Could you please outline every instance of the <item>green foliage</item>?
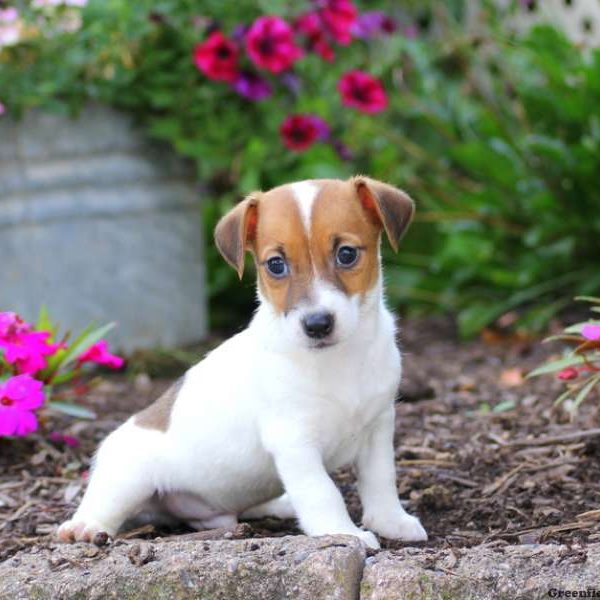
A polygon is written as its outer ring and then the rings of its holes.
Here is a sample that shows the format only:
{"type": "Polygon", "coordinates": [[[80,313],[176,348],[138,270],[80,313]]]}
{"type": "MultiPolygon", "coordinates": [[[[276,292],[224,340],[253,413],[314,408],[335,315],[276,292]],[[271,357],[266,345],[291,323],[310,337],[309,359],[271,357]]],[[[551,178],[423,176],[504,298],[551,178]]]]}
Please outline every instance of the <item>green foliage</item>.
{"type": "MultiPolygon", "coordinates": [[[[273,76],[274,95],[256,104],[238,96],[227,84],[207,80],[195,67],[191,58],[194,45],[205,38],[205,16],[217,22],[226,34],[264,14],[278,13],[289,19],[310,7],[308,2],[292,3],[245,0],[235,3],[182,0],[127,1],[123,0],[91,0],[83,13],[83,27],[77,32],[29,40],[0,52],[0,99],[13,114],[34,106],[73,111],[89,100],[103,101],[136,114],[154,137],[167,141],[177,152],[193,160],[209,194],[202,209],[208,241],[217,218],[249,191],[300,179],[365,173],[407,189],[417,202],[417,218],[397,257],[386,251],[388,294],[392,305],[408,304],[413,310],[456,310],[463,334],[471,335],[510,309],[526,307],[520,325],[538,329],[564,304],[572,289],[584,295],[600,291],[599,253],[600,225],[600,111],[600,51],[583,52],[550,27],[538,27],[523,39],[512,39],[492,12],[483,27],[470,34],[457,17],[435,2],[435,34],[410,39],[400,33],[336,48],[336,60],[331,64],[310,53],[294,67],[303,84],[297,96],[273,76]],[[286,151],[279,137],[279,125],[289,113],[314,113],[329,121],[334,135],[353,151],[353,159],[343,161],[330,145],[316,144],[302,154],[286,151]],[[362,69],[382,79],[389,96],[389,109],[369,116],[342,106],[336,87],[341,74],[351,69],[362,69]]],[[[207,254],[214,325],[231,324],[233,314],[244,320],[254,299],[251,268],[242,286],[209,242],[207,254]]],[[[396,10],[396,2],[369,3],[368,9],[380,8],[396,10]]],[[[406,12],[398,18],[408,25],[406,12]]]]}

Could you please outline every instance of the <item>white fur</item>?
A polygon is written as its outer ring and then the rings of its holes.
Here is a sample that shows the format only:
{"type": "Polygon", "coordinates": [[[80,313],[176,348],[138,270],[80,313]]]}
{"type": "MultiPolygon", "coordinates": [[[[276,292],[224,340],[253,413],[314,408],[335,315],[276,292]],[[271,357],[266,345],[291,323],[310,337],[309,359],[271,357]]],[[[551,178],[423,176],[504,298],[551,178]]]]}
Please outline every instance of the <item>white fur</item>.
{"type": "Polygon", "coordinates": [[[294,195],[299,208],[306,231],[310,233],[311,223],[312,208],[319,189],[319,188],[313,181],[300,181],[289,185],[290,186],[294,195]]]}
{"type": "Polygon", "coordinates": [[[106,438],[100,448],[87,492],[73,519],[60,526],[59,535],[62,539],[88,539],[100,530],[114,535],[126,519],[144,508],[152,497],[157,498],[165,509],[199,528],[235,523],[238,516],[255,517],[267,514],[286,516],[296,515],[303,530],[309,535],[348,534],[360,537],[368,546],[379,547],[375,536],[352,523],[341,494],[327,473],[351,463],[357,466],[359,491],[364,509],[363,525],[389,538],[424,540],[427,536],[419,521],[405,512],[397,498],[393,447],[394,401],[401,374],[400,354],[396,346],[394,319],[384,305],[380,277],[377,285],[361,303],[317,280],[310,302],[281,317],[264,299],[247,329],[223,343],[187,372],[172,411],[169,428],[165,433],[137,426],[133,417],[106,438]],[[305,310],[331,310],[336,320],[334,344],[322,349],[311,348],[301,330],[300,319],[305,310]]]}

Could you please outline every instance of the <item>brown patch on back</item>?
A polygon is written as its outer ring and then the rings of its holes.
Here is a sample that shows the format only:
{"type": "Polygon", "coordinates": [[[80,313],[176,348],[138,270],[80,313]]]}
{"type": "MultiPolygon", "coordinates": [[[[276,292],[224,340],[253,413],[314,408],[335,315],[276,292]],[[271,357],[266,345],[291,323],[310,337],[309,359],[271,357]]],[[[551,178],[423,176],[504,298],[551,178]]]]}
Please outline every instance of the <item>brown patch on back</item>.
{"type": "Polygon", "coordinates": [[[135,415],[134,422],[138,426],[149,429],[155,429],[164,432],[168,430],[172,408],[183,384],[183,377],[177,381],[169,388],[156,400],[150,405],[135,415]]]}
{"type": "Polygon", "coordinates": [[[314,275],[310,255],[307,235],[299,208],[292,190],[289,186],[281,186],[261,195],[258,210],[256,234],[253,250],[256,258],[260,290],[279,313],[287,313],[301,300],[308,297],[314,275]],[[264,264],[270,257],[283,254],[291,271],[291,276],[281,279],[277,279],[269,275],[264,264]]]}
{"type": "Polygon", "coordinates": [[[372,288],[377,282],[379,270],[378,254],[380,227],[370,219],[366,218],[365,212],[358,199],[354,185],[350,182],[331,180],[326,180],[322,185],[313,205],[311,228],[311,246],[317,269],[321,278],[329,282],[349,295],[364,294],[372,288]],[[335,256],[337,249],[344,245],[359,247],[361,252],[360,259],[354,267],[347,269],[336,267],[335,256]]]}

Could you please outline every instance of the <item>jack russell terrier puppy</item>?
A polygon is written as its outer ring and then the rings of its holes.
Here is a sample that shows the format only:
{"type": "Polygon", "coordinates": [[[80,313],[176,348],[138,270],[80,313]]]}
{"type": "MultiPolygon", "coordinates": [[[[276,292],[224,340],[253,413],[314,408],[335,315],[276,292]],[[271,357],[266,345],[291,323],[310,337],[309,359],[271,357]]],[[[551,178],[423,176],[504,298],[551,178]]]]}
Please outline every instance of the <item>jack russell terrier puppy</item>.
{"type": "Polygon", "coordinates": [[[419,520],[405,512],[397,494],[393,444],[394,404],[401,376],[401,357],[396,345],[395,320],[384,304],[379,235],[384,231],[394,250],[413,216],[414,204],[404,192],[362,176],[347,180],[313,180],[290,184],[250,195],[221,219],[215,230],[216,247],[242,277],[246,250],[251,252],[257,265],[259,306],[248,328],[223,343],[187,372],[181,381],[149,407],[135,415],[107,437],[99,449],[86,493],[73,518],[59,526],[58,535],[64,541],[90,541],[99,531],[114,536],[126,520],[151,506],[199,529],[234,526],[238,520],[264,517],[296,518],[306,535],[347,534],[356,536],[373,549],[380,547],[374,532],[387,538],[418,542],[428,538],[419,520]],[[365,530],[356,526],[349,516],[342,495],[328,474],[347,464],[355,464],[365,530]]]}

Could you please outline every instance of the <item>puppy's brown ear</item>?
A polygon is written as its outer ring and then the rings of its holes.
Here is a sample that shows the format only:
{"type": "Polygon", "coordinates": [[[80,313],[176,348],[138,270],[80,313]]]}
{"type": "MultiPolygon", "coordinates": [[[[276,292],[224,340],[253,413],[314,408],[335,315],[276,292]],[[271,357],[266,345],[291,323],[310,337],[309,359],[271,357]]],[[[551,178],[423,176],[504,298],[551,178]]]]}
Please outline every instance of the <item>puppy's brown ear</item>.
{"type": "Polygon", "coordinates": [[[258,203],[257,194],[252,194],[237,205],[221,218],[216,227],[214,235],[216,245],[222,256],[237,272],[241,280],[244,268],[244,258],[245,252],[255,240],[258,214],[258,203]]]}
{"type": "Polygon", "coordinates": [[[401,238],[411,221],[414,213],[414,202],[406,193],[389,185],[366,177],[358,176],[352,180],[363,208],[371,220],[384,229],[394,251],[398,251],[398,245],[401,238]]]}

